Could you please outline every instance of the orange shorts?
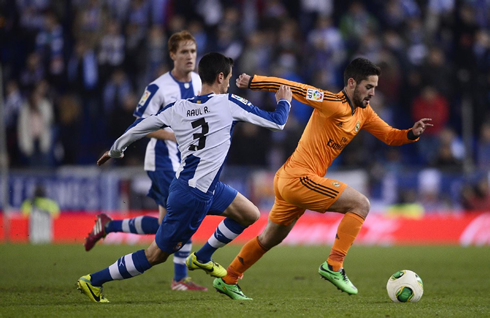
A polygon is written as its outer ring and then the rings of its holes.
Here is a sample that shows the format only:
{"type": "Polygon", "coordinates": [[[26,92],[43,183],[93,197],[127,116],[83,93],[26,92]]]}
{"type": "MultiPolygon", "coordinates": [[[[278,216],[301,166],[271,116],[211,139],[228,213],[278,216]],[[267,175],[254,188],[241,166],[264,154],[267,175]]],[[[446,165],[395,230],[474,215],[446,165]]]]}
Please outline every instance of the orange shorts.
{"type": "Polygon", "coordinates": [[[309,210],[324,213],[339,197],[346,188],[347,184],[333,179],[323,178],[313,174],[306,174],[302,176],[293,176],[285,173],[280,170],[275,176],[274,183],[275,201],[268,218],[274,223],[287,226],[302,216],[305,210],[309,210]]]}

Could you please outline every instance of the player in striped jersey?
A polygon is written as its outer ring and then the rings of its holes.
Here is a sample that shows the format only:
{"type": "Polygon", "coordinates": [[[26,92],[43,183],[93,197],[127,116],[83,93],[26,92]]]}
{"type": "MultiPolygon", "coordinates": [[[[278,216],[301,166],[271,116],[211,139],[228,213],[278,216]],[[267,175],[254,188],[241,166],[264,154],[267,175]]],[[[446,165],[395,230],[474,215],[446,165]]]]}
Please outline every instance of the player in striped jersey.
{"type": "MultiPolygon", "coordinates": [[[[102,286],[105,282],[130,278],[141,274],[153,266],[166,261],[168,256],[180,250],[196,231],[206,215],[217,214],[225,217],[225,224],[231,231],[223,231],[219,227],[220,234],[234,238],[249,225],[259,218],[260,212],[255,205],[234,189],[219,181],[219,176],[231,144],[231,134],[236,123],[243,121],[274,130],[282,130],[288,118],[292,93],[288,87],[281,86],[276,94],[277,106],[274,112],[263,111],[241,97],[231,94],[226,94],[232,73],[233,60],[218,53],[208,53],[199,62],[199,74],[203,82],[202,95],[186,100],[180,100],[165,107],[154,116],[137,120],[113,145],[99,160],[96,164],[101,165],[111,158],[123,158],[123,153],[130,144],[152,132],[164,127],[171,127],[175,134],[182,160],[170,185],[167,203],[167,213],[159,227],[153,243],[146,249],[122,257],[110,266],[98,272],[83,276],[78,281],[78,288],[94,302],[109,302],[102,294],[102,286]]],[[[227,273],[223,267],[221,272],[214,276],[222,277],[227,273]]],[[[218,264],[211,262],[211,273],[218,264]]],[[[206,271],[206,267],[197,266],[206,271]]]]}
{"type": "Polygon", "coordinates": [[[368,60],[359,58],[352,61],[346,68],[344,74],[344,89],[336,94],[307,85],[272,77],[241,75],[237,80],[237,86],[254,90],[266,90],[274,92],[282,85],[290,86],[295,99],[315,108],[295,151],[281,168],[277,171],[274,181],[275,201],[270,213],[268,223],[260,235],[246,243],[227,270],[227,276],[215,279],[213,284],[216,289],[233,299],[248,299],[236,285],[239,278],[270,249],[283,241],[287,236],[296,222],[307,209],[322,213],[328,211],[345,214],[337,229],[337,234],[328,259],[319,268],[319,274],[332,283],[339,289],[350,294],[357,294],[358,290],[347,277],[343,268],[343,261],[361,228],[370,208],[369,200],[362,194],[340,181],[324,177],[331,163],[362,128],[389,145],[398,146],[416,141],[428,126],[432,126],[426,118],[417,121],[411,129],[399,130],[392,127],[378,117],[369,104],[370,100],[374,95],[380,73],[379,68],[368,60]]]}
{"type": "MultiPolygon", "coordinates": [[[[156,234],[158,227],[166,213],[165,207],[168,194],[168,188],[180,163],[180,154],[178,150],[174,135],[171,129],[165,128],[149,134],[147,137],[151,138],[147,145],[144,168],[152,182],[148,195],[157,203],[159,211],[159,217],[141,216],[132,219],[114,220],[104,213],[97,215],[96,223],[86,239],[84,245],[87,251],[91,250],[98,240],[104,238],[108,233],[121,232],[139,234],[156,234]]],[[[174,63],[173,69],[158,78],[147,86],[134,112],[135,118],[146,118],[155,114],[160,110],[179,99],[192,98],[200,93],[202,86],[200,76],[194,72],[196,62],[197,48],[195,38],[188,31],[182,31],[174,34],[168,39],[168,46],[169,54],[174,63]]],[[[171,284],[172,290],[189,290],[206,291],[208,289],[195,283],[187,275],[187,268],[185,262],[190,253],[192,246],[190,239],[180,251],[174,254],[174,277],[171,284]]]]}

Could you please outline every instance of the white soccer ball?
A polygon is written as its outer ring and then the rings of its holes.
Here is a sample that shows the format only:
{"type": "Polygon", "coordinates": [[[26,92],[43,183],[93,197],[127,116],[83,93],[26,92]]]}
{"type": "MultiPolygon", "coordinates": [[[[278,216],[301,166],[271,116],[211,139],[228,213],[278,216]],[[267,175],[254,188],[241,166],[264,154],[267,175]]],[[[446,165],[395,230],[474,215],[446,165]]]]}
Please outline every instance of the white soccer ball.
{"type": "Polygon", "coordinates": [[[420,300],[423,294],[423,283],[421,278],[414,272],[410,270],[402,270],[393,274],[389,279],[386,286],[388,295],[392,301],[397,302],[416,302],[420,300]]]}

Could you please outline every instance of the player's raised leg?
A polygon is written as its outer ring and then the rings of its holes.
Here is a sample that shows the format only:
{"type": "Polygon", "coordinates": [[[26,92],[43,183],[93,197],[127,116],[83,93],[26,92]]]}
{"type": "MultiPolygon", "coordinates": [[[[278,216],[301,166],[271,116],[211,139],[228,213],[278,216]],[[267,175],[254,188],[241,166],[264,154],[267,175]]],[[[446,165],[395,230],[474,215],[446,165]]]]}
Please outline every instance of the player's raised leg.
{"type": "Polygon", "coordinates": [[[156,244],[155,241],[145,250],[140,250],[134,253],[128,254],[118,259],[115,263],[100,271],[80,277],[78,281],[78,289],[83,293],[89,297],[89,299],[95,302],[109,302],[103,294],[103,290],[102,285],[107,282],[114,280],[119,280],[131,278],[142,274],[153,266],[163,262],[167,259],[170,254],[161,250],[156,244]]]}
{"type": "Polygon", "coordinates": [[[369,200],[363,195],[351,187],[347,187],[335,202],[330,206],[329,211],[340,212],[345,214],[338,227],[336,237],[327,261],[320,265],[319,274],[325,279],[329,281],[342,291],[352,294],[357,294],[358,290],[351,282],[345,273],[343,266],[344,259],[355,240],[362,227],[364,221],[369,212],[370,206],[369,200]]]}
{"type": "Polygon", "coordinates": [[[156,234],[159,225],[158,218],[147,216],[139,216],[134,218],[118,220],[114,220],[104,213],[97,215],[94,227],[85,239],[84,246],[86,251],[90,251],[100,239],[105,238],[109,233],[118,232],[130,233],[143,235],[146,234],[156,234]]]}
{"type": "Polygon", "coordinates": [[[245,244],[227,269],[227,274],[224,278],[215,279],[213,285],[219,292],[224,294],[235,300],[242,300],[251,299],[244,295],[237,283],[239,279],[243,277],[243,273],[253,265],[268,251],[273,247],[281,243],[287,236],[293,227],[296,221],[286,226],[277,224],[269,220],[264,230],[259,236],[252,239],[245,244]]]}
{"type": "Polygon", "coordinates": [[[213,277],[222,277],[226,275],[226,269],[222,266],[211,259],[214,252],[230,242],[243,232],[247,227],[255,222],[260,216],[260,212],[256,206],[248,199],[226,184],[219,182],[216,188],[213,204],[208,215],[218,215],[226,217],[218,226],[213,234],[202,248],[195,253],[192,253],[187,260],[187,266],[189,270],[201,269],[213,277]]]}

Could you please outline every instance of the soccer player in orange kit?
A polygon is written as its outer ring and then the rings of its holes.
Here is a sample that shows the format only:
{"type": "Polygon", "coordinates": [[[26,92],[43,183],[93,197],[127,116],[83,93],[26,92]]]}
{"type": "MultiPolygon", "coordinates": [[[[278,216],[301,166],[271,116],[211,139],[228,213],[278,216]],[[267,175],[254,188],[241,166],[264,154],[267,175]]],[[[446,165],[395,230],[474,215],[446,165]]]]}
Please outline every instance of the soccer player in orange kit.
{"type": "Polygon", "coordinates": [[[270,213],[268,223],[260,235],[246,243],[227,269],[228,274],[224,277],[215,279],[213,285],[217,290],[233,299],[242,300],[252,299],[244,295],[237,283],[245,271],[261,258],[268,250],[282,242],[305,211],[310,210],[322,213],[327,211],[345,214],[338,227],[335,240],[328,258],[319,268],[319,274],[342,291],[352,295],[359,292],[348,278],[343,268],[344,258],[359,232],[370,209],[370,202],[365,196],[343,182],[325,177],[328,167],[362,128],[389,145],[397,146],[417,141],[427,127],[432,125],[429,118],[423,118],[416,122],[411,129],[401,130],[391,127],[376,114],[368,103],[374,95],[381,69],[365,58],[356,58],[344,70],[344,89],[337,94],[307,85],[273,77],[242,75],[237,79],[237,87],[276,92],[282,84],[290,86],[293,93],[293,98],[315,108],[295,151],[277,172],[274,181],[275,201],[270,213]]]}

